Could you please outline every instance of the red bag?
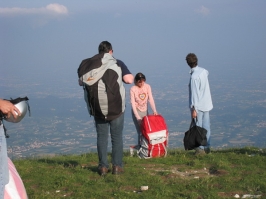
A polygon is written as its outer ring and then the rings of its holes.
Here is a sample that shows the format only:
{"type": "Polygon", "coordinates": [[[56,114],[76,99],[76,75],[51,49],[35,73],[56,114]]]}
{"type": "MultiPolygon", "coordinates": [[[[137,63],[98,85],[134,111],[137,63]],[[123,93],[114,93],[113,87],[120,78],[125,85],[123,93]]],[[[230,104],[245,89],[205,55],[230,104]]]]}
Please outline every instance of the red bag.
{"type": "Polygon", "coordinates": [[[142,134],[140,138],[141,140],[141,145],[137,153],[140,158],[145,158],[145,159],[149,158],[166,156],[167,155],[168,135],[168,131],[166,123],[164,119],[161,115],[149,115],[144,117],[143,116],[141,127],[142,134]]]}

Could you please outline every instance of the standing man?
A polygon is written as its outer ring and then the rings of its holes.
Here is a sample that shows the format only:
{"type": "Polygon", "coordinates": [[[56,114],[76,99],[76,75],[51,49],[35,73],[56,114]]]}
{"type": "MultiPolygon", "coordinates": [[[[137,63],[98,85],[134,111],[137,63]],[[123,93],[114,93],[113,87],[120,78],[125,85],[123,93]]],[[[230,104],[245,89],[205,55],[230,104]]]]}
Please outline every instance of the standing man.
{"type": "Polygon", "coordinates": [[[98,169],[99,175],[106,175],[108,172],[109,166],[107,158],[108,134],[110,129],[112,148],[112,174],[119,174],[123,173],[123,167],[122,163],[123,153],[123,142],[122,135],[124,123],[125,99],[125,89],[123,83],[129,84],[133,83],[134,77],[123,62],[114,58],[112,46],[108,41],[104,41],[99,44],[98,51],[99,53],[92,57],[82,61],[78,69],[79,85],[84,87],[84,96],[90,115],[94,116],[94,118],[97,134],[97,149],[99,161],[98,169]]]}
{"type": "Polygon", "coordinates": [[[200,146],[197,148],[195,153],[196,155],[201,154],[209,153],[210,151],[210,137],[211,133],[210,126],[210,121],[209,112],[213,107],[210,89],[209,85],[208,76],[209,72],[205,69],[198,66],[198,61],[197,56],[193,53],[189,53],[186,57],[187,64],[191,67],[190,73],[191,75],[189,85],[189,107],[191,111],[191,115],[195,120],[198,126],[205,128],[207,131],[207,146],[200,146]]]}
{"type": "MultiPolygon", "coordinates": [[[[1,119],[0,122],[0,199],[4,199],[4,195],[5,185],[8,184],[9,180],[8,158],[7,153],[6,136],[5,134],[3,125],[1,119]]],[[[11,116],[11,115],[15,118],[16,118],[21,115],[19,109],[10,102],[6,100],[0,99],[0,111],[8,118],[12,117],[11,116]],[[19,113],[18,115],[16,114],[19,113]]]]}

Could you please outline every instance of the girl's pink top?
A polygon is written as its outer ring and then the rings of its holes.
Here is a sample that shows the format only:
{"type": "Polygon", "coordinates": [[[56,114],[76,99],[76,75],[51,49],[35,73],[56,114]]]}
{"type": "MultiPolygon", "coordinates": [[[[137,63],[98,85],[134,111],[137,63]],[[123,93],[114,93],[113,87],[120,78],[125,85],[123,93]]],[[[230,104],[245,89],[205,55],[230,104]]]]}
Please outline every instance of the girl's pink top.
{"type": "Polygon", "coordinates": [[[155,104],[152,93],[150,85],[146,83],[145,82],[141,88],[135,85],[131,87],[130,91],[130,95],[131,101],[132,109],[136,118],[139,120],[141,119],[137,111],[137,109],[142,112],[147,111],[148,107],[147,106],[147,102],[149,101],[151,108],[154,111],[152,112],[157,112],[156,109],[155,104]]]}

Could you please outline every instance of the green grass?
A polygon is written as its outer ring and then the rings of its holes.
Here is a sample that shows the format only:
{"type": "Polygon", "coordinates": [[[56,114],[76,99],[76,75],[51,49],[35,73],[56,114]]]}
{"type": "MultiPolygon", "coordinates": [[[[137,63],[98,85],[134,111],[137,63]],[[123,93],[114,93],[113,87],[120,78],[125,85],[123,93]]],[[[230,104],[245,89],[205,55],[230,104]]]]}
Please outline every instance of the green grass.
{"type": "Polygon", "coordinates": [[[78,155],[60,155],[53,157],[46,157],[30,159],[13,160],[26,188],[29,199],[52,198],[50,199],[63,198],[85,199],[88,198],[110,199],[115,198],[153,198],[166,199],[173,198],[196,199],[234,198],[234,194],[239,194],[241,198],[244,194],[261,195],[261,198],[266,198],[266,149],[260,149],[253,147],[213,150],[210,154],[204,156],[196,157],[192,151],[186,151],[178,149],[168,151],[167,158],[141,159],[135,156],[131,158],[128,151],[124,153],[124,163],[125,173],[121,175],[113,175],[110,173],[103,177],[98,175],[97,170],[98,158],[97,153],[93,153],[78,155]],[[147,191],[140,192],[140,186],[150,186],[147,191]]]}

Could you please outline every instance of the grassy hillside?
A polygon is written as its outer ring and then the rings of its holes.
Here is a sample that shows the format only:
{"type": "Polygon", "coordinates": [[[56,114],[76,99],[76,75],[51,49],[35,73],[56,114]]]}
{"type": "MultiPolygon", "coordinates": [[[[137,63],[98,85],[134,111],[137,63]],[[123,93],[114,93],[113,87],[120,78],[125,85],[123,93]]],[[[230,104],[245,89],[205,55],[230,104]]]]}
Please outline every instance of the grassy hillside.
{"type": "Polygon", "coordinates": [[[13,161],[24,182],[29,198],[49,198],[47,199],[64,198],[82,199],[91,198],[107,199],[114,198],[157,198],[159,199],[168,198],[200,199],[233,198],[237,193],[241,199],[245,194],[250,194],[256,197],[262,198],[266,198],[266,149],[260,149],[251,147],[220,150],[216,150],[207,155],[198,157],[194,155],[193,151],[186,151],[178,149],[169,151],[166,158],[144,159],[140,159],[136,156],[130,157],[129,152],[125,152],[124,163],[125,173],[121,175],[113,175],[110,173],[103,177],[98,175],[97,170],[97,165],[98,159],[96,153],[85,154],[81,155],[63,155],[52,157],[46,157],[30,159],[15,160],[13,161]],[[148,186],[148,191],[143,191],[139,190],[141,186],[148,186]]]}

